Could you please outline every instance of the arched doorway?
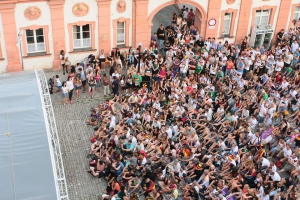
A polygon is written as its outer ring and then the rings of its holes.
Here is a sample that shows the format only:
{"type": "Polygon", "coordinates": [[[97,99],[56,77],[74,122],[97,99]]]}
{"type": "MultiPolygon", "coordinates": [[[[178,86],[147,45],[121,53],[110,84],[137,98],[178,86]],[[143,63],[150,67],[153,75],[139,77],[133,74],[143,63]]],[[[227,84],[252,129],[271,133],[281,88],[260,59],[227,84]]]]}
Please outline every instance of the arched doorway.
{"type": "MultiPolygon", "coordinates": [[[[196,2],[192,0],[184,0],[182,4],[187,5],[187,6],[190,5],[194,6],[196,8],[195,15],[196,15],[195,20],[195,25],[200,30],[200,34],[202,37],[206,34],[205,33],[207,22],[207,15],[204,9],[201,5],[196,2]]],[[[153,24],[152,22],[154,17],[160,10],[164,8],[173,5],[177,5],[173,2],[175,1],[169,1],[159,6],[152,11],[148,18],[147,23],[147,41],[150,41],[151,36],[151,32],[153,24]]],[[[170,20],[171,18],[173,16],[170,16],[170,20]]]]}

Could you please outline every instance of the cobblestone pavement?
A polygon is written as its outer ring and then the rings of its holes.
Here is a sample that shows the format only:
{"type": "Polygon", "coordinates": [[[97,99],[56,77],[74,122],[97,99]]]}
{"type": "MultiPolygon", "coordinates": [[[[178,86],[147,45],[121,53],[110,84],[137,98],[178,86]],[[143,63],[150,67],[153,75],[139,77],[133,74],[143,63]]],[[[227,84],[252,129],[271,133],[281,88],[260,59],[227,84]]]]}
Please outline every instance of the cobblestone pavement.
{"type": "Polygon", "coordinates": [[[173,4],[162,9],[153,17],[152,24],[153,24],[152,29],[152,35],[157,31],[161,23],[162,24],[164,25],[164,27],[171,25],[172,21],[172,17],[174,12],[177,13],[179,13],[178,12],[175,6],[173,4]]]}
{"type": "MultiPolygon", "coordinates": [[[[89,168],[89,159],[85,157],[89,154],[90,139],[94,133],[93,127],[86,125],[85,121],[90,114],[91,108],[99,104],[100,101],[104,102],[103,91],[103,87],[101,87],[100,92],[96,92],[94,99],[89,98],[85,98],[86,93],[81,94],[81,99],[75,100],[73,104],[62,105],[62,96],[61,92],[55,93],[51,95],[52,102],[57,126],[64,165],[65,175],[66,175],[69,198],[71,200],[101,200],[101,196],[106,188],[106,181],[103,179],[96,178],[86,172],[89,168]]],[[[67,75],[63,76],[61,71],[45,71],[47,80],[57,74],[60,75],[60,80],[63,81],[67,79],[67,75]]],[[[140,197],[141,200],[145,197],[140,197]]],[[[108,74],[108,67],[106,71],[108,74]]]]}

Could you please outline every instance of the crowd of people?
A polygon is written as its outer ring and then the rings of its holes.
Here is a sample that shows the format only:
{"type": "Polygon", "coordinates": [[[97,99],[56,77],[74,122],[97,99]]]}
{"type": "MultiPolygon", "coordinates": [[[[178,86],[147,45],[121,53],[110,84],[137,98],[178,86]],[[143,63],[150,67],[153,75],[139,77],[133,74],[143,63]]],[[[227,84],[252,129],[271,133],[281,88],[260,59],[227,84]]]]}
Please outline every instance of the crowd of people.
{"type": "MultiPolygon", "coordinates": [[[[96,90],[103,84],[105,97],[112,96],[92,109],[86,124],[94,127],[95,132],[91,140],[90,152],[88,156],[91,160],[88,172],[93,176],[105,179],[108,185],[102,196],[103,199],[138,199],[142,194],[148,199],[203,199],[222,200],[229,199],[288,200],[299,199],[300,159],[300,92],[299,88],[300,78],[300,19],[295,21],[293,27],[287,31],[283,30],[275,35],[277,39],[276,45],[256,47],[250,47],[246,36],[240,45],[218,42],[213,38],[203,38],[194,24],[194,10],[183,7],[181,14],[174,13],[169,26],[160,25],[159,29],[151,38],[150,46],[140,55],[140,49],[131,48],[127,51],[114,50],[107,56],[102,49],[98,57],[89,55],[89,62],[84,68],[79,63],[72,67],[67,81],[60,85],[59,76],[55,79],[62,90],[65,104],[72,101],[72,91],[76,89],[76,98],[80,98],[81,86],[85,92],[88,83],[87,93],[92,99],[96,90]],[[111,68],[109,74],[104,73],[107,62],[111,68]],[[152,81],[148,83],[143,83],[143,77],[150,77],[152,81]]],[[[66,55],[61,58],[64,65],[66,55]]]]}

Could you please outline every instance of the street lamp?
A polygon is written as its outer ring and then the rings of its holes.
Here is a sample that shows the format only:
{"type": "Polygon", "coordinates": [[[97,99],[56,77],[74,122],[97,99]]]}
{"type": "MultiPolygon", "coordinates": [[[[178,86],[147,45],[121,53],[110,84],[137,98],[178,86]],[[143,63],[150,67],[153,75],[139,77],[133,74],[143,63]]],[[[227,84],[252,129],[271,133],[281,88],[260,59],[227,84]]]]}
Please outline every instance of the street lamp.
{"type": "Polygon", "coordinates": [[[24,70],[23,58],[22,45],[22,40],[21,35],[22,37],[23,32],[21,29],[18,34],[17,46],[19,46],[20,54],[21,58],[22,70],[24,70]]]}
{"type": "Polygon", "coordinates": [[[138,52],[139,52],[138,57],[139,61],[138,59],[138,72],[140,72],[140,66],[141,54],[140,54],[142,43],[139,43],[138,48],[138,52]]]}

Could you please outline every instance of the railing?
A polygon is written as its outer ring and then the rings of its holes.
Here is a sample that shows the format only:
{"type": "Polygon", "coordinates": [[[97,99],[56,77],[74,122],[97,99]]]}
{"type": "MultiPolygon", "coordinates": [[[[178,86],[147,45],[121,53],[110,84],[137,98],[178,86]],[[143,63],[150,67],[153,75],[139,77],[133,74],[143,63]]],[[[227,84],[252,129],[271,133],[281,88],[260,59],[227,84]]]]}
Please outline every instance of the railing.
{"type": "Polygon", "coordinates": [[[91,39],[89,38],[85,38],[87,39],[75,39],[73,40],[74,46],[74,48],[80,48],[91,47],[91,39]]]}
{"type": "Polygon", "coordinates": [[[55,118],[54,114],[50,95],[47,80],[45,76],[44,71],[40,69],[41,70],[35,70],[38,86],[40,90],[40,95],[41,101],[43,108],[44,115],[48,139],[52,164],[56,187],[57,199],[62,200],[69,200],[67,186],[62,158],[59,141],[55,118]]]}
{"type": "Polygon", "coordinates": [[[27,49],[28,53],[41,52],[45,51],[45,43],[33,43],[31,44],[27,44],[27,49]]]}

